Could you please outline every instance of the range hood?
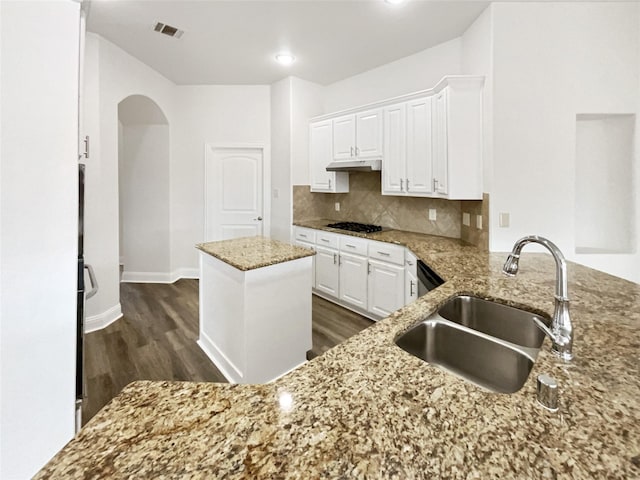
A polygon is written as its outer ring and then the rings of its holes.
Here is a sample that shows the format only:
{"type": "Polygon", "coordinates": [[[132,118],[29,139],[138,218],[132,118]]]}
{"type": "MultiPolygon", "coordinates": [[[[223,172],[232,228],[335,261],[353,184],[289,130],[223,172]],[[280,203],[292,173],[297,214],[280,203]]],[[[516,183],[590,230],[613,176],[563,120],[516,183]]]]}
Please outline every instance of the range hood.
{"type": "Polygon", "coordinates": [[[373,159],[369,160],[359,160],[337,161],[330,163],[326,168],[327,171],[365,171],[363,172],[381,171],[381,159],[373,159]]]}

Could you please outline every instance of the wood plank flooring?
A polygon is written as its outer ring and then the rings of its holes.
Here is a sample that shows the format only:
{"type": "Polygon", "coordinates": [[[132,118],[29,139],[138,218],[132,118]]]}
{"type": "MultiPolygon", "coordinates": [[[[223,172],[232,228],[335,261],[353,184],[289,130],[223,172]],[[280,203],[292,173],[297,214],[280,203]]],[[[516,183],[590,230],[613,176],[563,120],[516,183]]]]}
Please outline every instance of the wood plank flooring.
{"type": "MultiPolygon", "coordinates": [[[[198,336],[198,281],[184,279],[170,285],[121,283],[121,303],[124,316],[113,324],[99,331],[87,334],[85,338],[85,378],[88,397],[83,406],[83,422],[87,421],[129,383],[136,380],[168,380],[226,382],[225,378],[196,344],[198,336]]],[[[317,356],[371,325],[372,321],[313,295],[313,355],[317,356]]]]}

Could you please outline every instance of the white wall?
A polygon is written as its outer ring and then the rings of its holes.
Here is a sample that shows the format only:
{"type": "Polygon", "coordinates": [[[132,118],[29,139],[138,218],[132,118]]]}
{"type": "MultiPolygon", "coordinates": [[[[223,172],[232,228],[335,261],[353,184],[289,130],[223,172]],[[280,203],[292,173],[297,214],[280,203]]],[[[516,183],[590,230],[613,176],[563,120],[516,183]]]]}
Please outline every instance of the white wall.
{"type": "Polygon", "coordinates": [[[461,74],[461,55],[462,41],[460,37],[452,40],[365,72],[326,86],[325,91],[325,113],[329,113],[433,87],[445,75],[461,74]]]}
{"type": "Polygon", "coordinates": [[[204,240],[204,158],[205,144],[234,145],[260,144],[268,146],[270,141],[270,86],[234,86],[216,85],[212,86],[176,86],[173,93],[176,110],[175,120],[171,121],[171,169],[170,173],[172,250],[172,269],[197,275],[198,259],[195,244],[204,240]]]}
{"type": "Polygon", "coordinates": [[[321,85],[291,76],[292,100],[291,141],[292,185],[310,185],[309,158],[309,119],[323,113],[324,89],[321,85]]]}
{"type": "Polygon", "coordinates": [[[169,171],[169,125],[134,124],[123,126],[122,137],[122,169],[119,173],[119,189],[121,213],[121,245],[120,256],[124,266],[123,279],[163,281],[167,272],[171,270],[170,264],[169,171]]]}
{"type": "Polygon", "coordinates": [[[289,241],[292,220],[291,169],[292,115],[292,77],[287,77],[271,85],[271,188],[272,192],[271,207],[271,234],[272,238],[283,241],[289,241]]]}
{"type": "Polygon", "coordinates": [[[118,151],[118,104],[128,96],[137,94],[147,96],[157,104],[171,125],[173,117],[173,94],[175,86],[164,77],[111,43],[96,35],[88,33],[86,38],[84,92],[84,134],[91,135],[91,156],[86,162],[85,231],[85,260],[94,266],[100,289],[97,295],[87,302],[87,325],[89,329],[99,327],[118,318],[121,314],[119,300],[119,272],[118,151]]]}
{"type": "MultiPolygon", "coordinates": [[[[576,113],[638,113],[638,4],[632,3],[501,3],[493,5],[494,76],[493,81],[494,111],[494,172],[491,191],[491,251],[504,251],[510,249],[514,241],[526,234],[544,235],[555,241],[570,259],[640,282],[639,255],[575,255],[574,224],[575,191],[574,185],[575,171],[576,113]],[[498,212],[510,212],[511,228],[498,228],[498,212]]],[[[600,179],[593,179],[595,189],[600,179]]]]}
{"type": "Polygon", "coordinates": [[[2,2],[1,33],[1,126],[0,227],[2,232],[0,250],[0,392],[0,479],[31,478],[74,434],[76,302],[77,216],[77,118],[79,23],[79,4],[71,1],[54,2],[2,2]]]}

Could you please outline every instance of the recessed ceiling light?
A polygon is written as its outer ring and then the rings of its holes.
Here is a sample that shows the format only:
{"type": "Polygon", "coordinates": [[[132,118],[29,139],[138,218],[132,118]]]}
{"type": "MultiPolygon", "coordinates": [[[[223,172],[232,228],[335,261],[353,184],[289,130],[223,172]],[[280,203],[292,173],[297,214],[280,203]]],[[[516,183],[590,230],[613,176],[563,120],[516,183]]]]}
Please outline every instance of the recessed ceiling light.
{"type": "Polygon", "coordinates": [[[290,65],[294,62],[295,58],[292,54],[288,53],[280,53],[275,56],[276,61],[283,65],[290,65]]]}

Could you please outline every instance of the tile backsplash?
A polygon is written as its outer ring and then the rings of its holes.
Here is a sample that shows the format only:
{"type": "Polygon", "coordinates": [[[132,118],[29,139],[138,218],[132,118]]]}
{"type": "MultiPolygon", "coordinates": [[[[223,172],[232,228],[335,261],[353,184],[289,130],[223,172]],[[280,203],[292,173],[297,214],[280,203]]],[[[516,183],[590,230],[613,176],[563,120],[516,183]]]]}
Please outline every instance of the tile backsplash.
{"type": "Polygon", "coordinates": [[[342,194],[311,193],[308,185],[293,185],[293,222],[320,218],[337,221],[351,221],[374,224],[402,230],[462,239],[488,251],[488,195],[485,194],[483,201],[456,201],[428,198],[389,196],[381,194],[381,175],[377,172],[351,172],[349,176],[350,192],[342,194]],[[462,215],[463,205],[465,212],[471,213],[472,227],[462,227],[462,215]],[[476,229],[476,213],[483,215],[483,230],[476,229]],[[436,209],[436,221],[429,220],[429,209],[436,209]],[[335,210],[335,203],[340,203],[340,211],[335,210]]]}

